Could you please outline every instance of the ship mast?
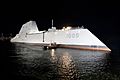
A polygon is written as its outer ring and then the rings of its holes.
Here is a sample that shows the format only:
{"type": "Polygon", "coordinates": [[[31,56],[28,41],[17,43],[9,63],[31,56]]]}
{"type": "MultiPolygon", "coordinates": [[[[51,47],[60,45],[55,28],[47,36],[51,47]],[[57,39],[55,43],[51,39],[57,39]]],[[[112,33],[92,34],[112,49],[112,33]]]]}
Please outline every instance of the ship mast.
{"type": "Polygon", "coordinates": [[[52,28],[53,26],[53,18],[52,20],[52,28]]]}

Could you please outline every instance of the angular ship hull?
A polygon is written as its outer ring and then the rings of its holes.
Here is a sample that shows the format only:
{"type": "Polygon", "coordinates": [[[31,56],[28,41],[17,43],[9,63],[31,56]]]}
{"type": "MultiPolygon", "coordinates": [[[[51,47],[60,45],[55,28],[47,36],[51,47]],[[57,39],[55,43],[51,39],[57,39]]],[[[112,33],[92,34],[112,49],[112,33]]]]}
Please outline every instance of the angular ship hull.
{"type": "Polygon", "coordinates": [[[60,30],[58,30],[54,27],[53,27],[47,31],[39,31],[35,22],[34,21],[30,21],[28,22],[22,26],[21,30],[20,30],[19,34],[17,34],[13,39],[12,37],[11,42],[28,43],[32,43],[38,45],[40,45],[38,44],[45,46],[43,45],[54,46],[64,48],[74,48],[78,49],[91,50],[97,50],[108,51],[112,51],[102,42],[93,34],[87,29],[81,28],[74,29],[70,29],[71,27],[64,28],[60,30]]]}

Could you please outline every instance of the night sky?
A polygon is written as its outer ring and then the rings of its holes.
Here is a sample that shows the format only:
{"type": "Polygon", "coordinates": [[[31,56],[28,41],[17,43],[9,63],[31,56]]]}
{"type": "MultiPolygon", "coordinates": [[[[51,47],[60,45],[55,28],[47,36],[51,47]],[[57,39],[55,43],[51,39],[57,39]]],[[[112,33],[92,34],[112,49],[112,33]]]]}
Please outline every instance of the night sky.
{"type": "Polygon", "coordinates": [[[14,34],[18,33],[22,25],[23,24],[31,20],[33,20],[37,23],[39,30],[43,30],[46,29],[46,30],[51,27],[51,20],[53,17],[54,21],[54,26],[58,27],[56,28],[61,28],[64,26],[74,26],[72,27],[78,26],[82,26],[82,25],[86,28],[87,28],[93,33],[97,36],[101,38],[104,37],[116,36],[118,37],[120,32],[119,30],[120,12],[120,6],[118,1],[112,0],[114,1],[108,0],[99,0],[101,1],[95,0],[96,1],[90,0],[82,0],[84,1],[77,0],[79,1],[72,0],[74,1],[67,0],[63,0],[57,1],[59,0],[53,1],[49,0],[48,2],[47,0],[41,1],[42,0],[35,2],[37,1],[32,0],[31,2],[30,0],[27,2],[28,1],[24,1],[2,2],[0,4],[1,4],[0,9],[0,24],[1,24],[0,28],[0,32],[6,34],[12,33],[14,34]]]}

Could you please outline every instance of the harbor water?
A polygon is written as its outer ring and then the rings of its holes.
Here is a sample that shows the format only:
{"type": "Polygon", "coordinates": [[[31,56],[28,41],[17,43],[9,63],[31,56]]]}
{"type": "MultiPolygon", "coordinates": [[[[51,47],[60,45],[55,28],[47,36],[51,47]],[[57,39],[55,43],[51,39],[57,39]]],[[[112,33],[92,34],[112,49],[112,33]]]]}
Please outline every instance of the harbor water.
{"type": "Polygon", "coordinates": [[[94,51],[73,49],[67,49],[61,48],[45,50],[41,47],[36,45],[24,44],[15,43],[15,44],[8,42],[2,41],[1,43],[0,41],[1,59],[1,71],[2,75],[1,79],[18,80],[120,80],[120,56],[119,51],[113,52],[94,51]]]}

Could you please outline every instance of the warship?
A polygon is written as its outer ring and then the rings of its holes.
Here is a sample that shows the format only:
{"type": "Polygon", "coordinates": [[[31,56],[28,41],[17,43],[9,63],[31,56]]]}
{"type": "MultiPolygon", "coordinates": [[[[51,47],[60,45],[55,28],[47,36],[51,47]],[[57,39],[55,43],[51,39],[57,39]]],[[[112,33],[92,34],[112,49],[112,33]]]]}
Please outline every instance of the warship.
{"type": "Polygon", "coordinates": [[[68,27],[64,27],[61,29],[56,29],[56,27],[53,27],[53,19],[52,22],[52,27],[47,30],[39,31],[37,25],[35,21],[30,21],[22,25],[21,29],[17,35],[10,40],[13,43],[24,43],[37,45],[41,45],[49,47],[66,48],[72,48],[86,50],[94,50],[107,51],[111,51],[108,47],[93,34],[86,28],[82,27],[73,28],[69,26],[68,27]]]}

